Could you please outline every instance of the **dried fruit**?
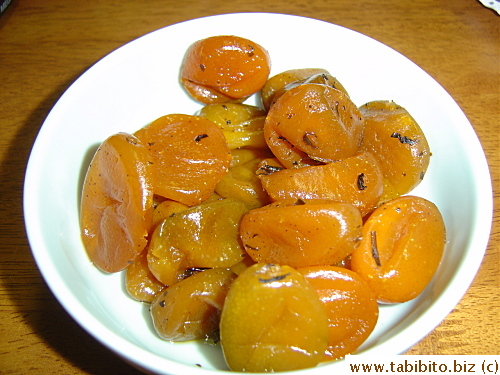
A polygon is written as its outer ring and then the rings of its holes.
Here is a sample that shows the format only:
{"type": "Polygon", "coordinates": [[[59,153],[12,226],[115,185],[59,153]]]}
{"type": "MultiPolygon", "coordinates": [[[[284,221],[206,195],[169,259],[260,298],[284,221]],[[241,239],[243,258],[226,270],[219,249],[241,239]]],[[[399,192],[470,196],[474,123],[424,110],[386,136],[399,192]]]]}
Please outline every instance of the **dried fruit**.
{"type": "Polygon", "coordinates": [[[423,198],[414,196],[403,196],[390,201],[376,209],[366,222],[363,228],[363,238],[359,246],[352,254],[351,263],[352,270],[358,273],[370,286],[375,291],[377,298],[380,302],[392,303],[405,302],[414,298],[422,292],[432,279],[440,263],[445,248],[446,232],[443,219],[437,207],[431,202],[423,198]]]}
{"type": "Polygon", "coordinates": [[[327,343],[327,319],[325,310],[317,294],[300,273],[291,267],[265,264],[255,264],[242,272],[234,282],[227,296],[220,321],[220,330],[221,344],[225,358],[232,371],[270,372],[302,369],[315,366],[323,359],[327,343]]]}

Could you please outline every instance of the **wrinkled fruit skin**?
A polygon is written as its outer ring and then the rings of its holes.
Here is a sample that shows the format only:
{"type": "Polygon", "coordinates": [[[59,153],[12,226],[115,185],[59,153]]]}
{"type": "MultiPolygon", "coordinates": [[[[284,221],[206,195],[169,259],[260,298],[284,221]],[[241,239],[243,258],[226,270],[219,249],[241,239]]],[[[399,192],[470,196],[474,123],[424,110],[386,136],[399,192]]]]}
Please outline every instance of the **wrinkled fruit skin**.
{"type": "Polygon", "coordinates": [[[221,35],[200,40],[192,44],[186,52],[181,68],[181,82],[189,94],[195,99],[205,104],[211,104],[242,101],[262,88],[269,75],[271,62],[268,52],[260,45],[242,37],[226,35],[221,35]]]}
{"type": "Polygon", "coordinates": [[[381,166],[384,176],[398,195],[407,194],[420,184],[424,177],[430,161],[431,153],[425,134],[415,120],[406,109],[390,101],[372,101],[360,107],[360,111],[365,119],[364,139],[360,149],[372,153],[381,166]]]}
{"type": "Polygon", "coordinates": [[[147,245],[147,237],[152,225],[153,201],[153,189],[152,185],[153,173],[151,166],[152,156],[138,138],[128,133],[118,133],[106,139],[95,153],[86,175],[83,188],[81,206],[81,233],[84,246],[90,259],[96,267],[105,272],[112,273],[123,270],[129,266],[147,245]]]}
{"type": "Polygon", "coordinates": [[[431,281],[441,261],[445,246],[446,238],[446,231],[444,221],[437,207],[431,202],[423,198],[414,196],[404,196],[390,201],[376,209],[366,222],[363,228],[363,238],[359,246],[352,254],[351,263],[352,270],[358,273],[370,286],[375,291],[378,302],[389,303],[397,303],[409,301],[419,295],[431,281]]]}
{"type": "Polygon", "coordinates": [[[158,280],[167,285],[171,285],[183,277],[185,270],[189,268],[199,268],[230,267],[242,260],[245,255],[239,239],[239,228],[242,215],[248,211],[247,206],[242,202],[229,198],[198,205],[177,213],[167,218],[157,226],[151,237],[151,241],[148,252],[148,260],[149,268],[158,280]]]}
{"type": "Polygon", "coordinates": [[[169,287],[158,293],[152,302],[150,309],[155,329],[161,338],[172,341],[185,341],[210,337],[218,329],[221,311],[228,292],[236,276],[233,272],[227,269],[219,269],[215,268],[199,272],[169,287]]]}
{"type": "MultiPolygon", "coordinates": [[[[346,95],[349,96],[348,92],[340,82],[334,77],[327,72],[318,72],[310,76],[290,83],[286,85],[274,93],[272,97],[272,101],[268,108],[273,106],[276,101],[286,92],[295,87],[299,85],[304,84],[312,83],[325,85],[342,92],[346,95]]],[[[265,103],[263,96],[263,103],[265,103]]],[[[303,70],[308,70],[307,68],[303,70]]],[[[262,94],[264,90],[263,87],[262,94]]]]}
{"type": "Polygon", "coordinates": [[[322,84],[307,83],[296,86],[285,92],[273,105],[268,113],[264,127],[264,135],[269,148],[284,166],[288,168],[298,168],[323,162],[331,162],[341,160],[356,154],[362,141],[364,124],[363,118],[356,105],[341,91],[322,84]]]}
{"type": "Polygon", "coordinates": [[[337,263],[352,253],[358,245],[361,236],[362,218],[358,209],[351,204],[325,200],[300,200],[288,199],[270,204],[259,209],[255,209],[244,215],[241,223],[240,234],[242,242],[247,252],[255,262],[272,263],[300,267],[337,263]]]}
{"type": "Polygon", "coordinates": [[[265,264],[256,264],[244,270],[234,282],[227,296],[221,318],[220,326],[221,344],[226,361],[232,371],[265,372],[295,370],[316,366],[323,358],[327,343],[327,319],[325,310],[317,294],[300,273],[291,267],[265,264]]]}
{"type": "Polygon", "coordinates": [[[257,158],[230,168],[228,172],[218,183],[215,190],[221,196],[227,198],[235,198],[245,203],[250,208],[257,208],[270,203],[269,197],[262,187],[262,184],[255,172],[259,164],[262,160],[257,158]]]}
{"type": "Polygon", "coordinates": [[[200,111],[198,115],[213,122],[219,126],[225,137],[231,150],[242,148],[267,148],[263,133],[263,129],[266,112],[259,107],[237,103],[225,103],[221,104],[217,104],[205,105],[200,111]]]}
{"type": "Polygon", "coordinates": [[[369,152],[362,152],[356,155],[337,162],[294,169],[284,169],[269,173],[259,173],[263,188],[273,200],[287,199],[291,198],[298,199],[329,199],[352,204],[360,210],[362,216],[369,214],[377,205],[383,192],[384,186],[383,175],[379,164],[369,152]]]}
{"type": "Polygon", "coordinates": [[[161,290],[165,288],[165,285],[156,279],[148,267],[147,258],[147,248],[142,253],[137,256],[133,263],[128,266],[125,271],[125,286],[128,293],[132,298],[138,301],[150,303],[161,290]]]}
{"type": "Polygon", "coordinates": [[[209,198],[218,182],[227,171],[231,161],[231,155],[225,138],[219,127],[209,120],[198,116],[179,114],[164,115],[134,133],[149,150],[153,157],[154,185],[154,194],[177,201],[188,206],[195,205],[209,198]]]}
{"type": "Polygon", "coordinates": [[[279,96],[281,96],[284,91],[286,86],[297,82],[305,80],[316,74],[327,74],[328,70],[317,68],[304,68],[300,69],[292,69],[277,74],[269,78],[261,90],[261,98],[264,109],[268,111],[279,96]]]}

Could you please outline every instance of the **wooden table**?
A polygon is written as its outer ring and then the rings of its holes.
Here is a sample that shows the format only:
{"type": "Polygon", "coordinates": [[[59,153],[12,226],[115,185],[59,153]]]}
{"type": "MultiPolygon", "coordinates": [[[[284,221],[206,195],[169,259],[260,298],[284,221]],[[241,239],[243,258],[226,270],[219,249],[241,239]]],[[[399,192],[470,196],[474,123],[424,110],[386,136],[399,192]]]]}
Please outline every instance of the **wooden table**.
{"type": "Polygon", "coordinates": [[[165,1],[143,0],[74,1],[60,0],[28,1],[15,0],[0,19],[0,126],[3,135],[0,139],[1,164],[0,197],[0,373],[14,374],[39,373],[62,374],[125,374],[138,372],[104,348],[76,324],[54,298],[44,282],[33,260],[25,233],[22,209],[22,191],[26,163],[35,138],[45,118],[54,104],[72,82],[96,61],[128,41],[164,26],[197,17],[223,13],[256,11],[293,14],[321,19],[352,29],[374,38],[401,52],[437,79],[458,103],[469,118],[484,147],[493,177],[495,194],[495,212],[491,237],[484,261],[471,287],[460,303],[438,328],[410,350],[410,354],[500,354],[499,287],[500,254],[499,245],[499,182],[500,17],[474,0],[357,0],[278,0],[268,1],[246,0],[203,0],[165,1]]]}

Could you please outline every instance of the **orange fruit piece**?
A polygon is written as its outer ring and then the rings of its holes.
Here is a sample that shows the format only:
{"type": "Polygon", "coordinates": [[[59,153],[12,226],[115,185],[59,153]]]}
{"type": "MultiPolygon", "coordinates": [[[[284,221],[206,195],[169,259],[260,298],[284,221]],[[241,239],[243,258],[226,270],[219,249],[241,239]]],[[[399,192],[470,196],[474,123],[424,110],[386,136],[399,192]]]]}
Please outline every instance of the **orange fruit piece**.
{"type": "Polygon", "coordinates": [[[169,199],[191,206],[198,204],[211,196],[219,180],[227,171],[231,161],[231,155],[224,136],[219,127],[209,120],[196,116],[180,114],[171,114],[159,118],[148,125],[138,130],[135,134],[149,150],[153,156],[155,177],[154,182],[154,193],[169,199]]]}
{"type": "Polygon", "coordinates": [[[418,124],[406,109],[390,101],[373,101],[361,106],[360,110],[365,118],[365,127],[363,143],[361,149],[372,153],[379,162],[385,176],[390,184],[400,196],[408,193],[421,183],[424,177],[428,167],[431,155],[430,148],[424,133],[418,124]]]}
{"type": "Polygon", "coordinates": [[[266,111],[258,107],[250,105],[237,103],[224,103],[222,104],[215,104],[207,105],[200,109],[198,115],[211,121],[218,125],[221,129],[228,143],[229,148],[232,150],[244,147],[249,148],[268,148],[264,139],[263,132],[263,127],[265,119],[266,111]]]}
{"type": "Polygon", "coordinates": [[[304,80],[314,75],[319,74],[328,73],[327,70],[319,68],[304,68],[300,69],[293,69],[281,72],[269,78],[261,90],[261,98],[264,109],[269,110],[272,105],[283,92],[286,86],[293,83],[304,80]]]}
{"type": "Polygon", "coordinates": [[[158,293],[151,304],[150,310],[155,329],[161,338],[172,341],[184,341],[209,338],[218,330],[220,317],[228,291],[236,276],[231,270],[219,268],[215,268],[202,271],[186,278],[158,293]]]}
{"type": "Polygon", "coordinates": [[[147,245],[147,237],[152,225],[153,197],[152,181],[153,176],[151,155],[139,139],[128,133],[118,133],[107,138],[100,146],[96,152],[88,169],[83,187],[81,206],[81,233],[84,246],[92,262],[101,270],[107,272],[117,272],[126,268],[147,245]]]}
{"type": "Polygon", "coordinates": [[[229,268],[243,259],[245,253],[240,243],[239,234],[239,229],[241,218],[248,209],[244,203],[234,199],[228,198],[201,204],[179,212],[168,217],[156,227],[151,237],[148,253],[148,260],[149,268],[158,280],[167,285],[172,285],[183,277],[185,271],[190,268],[211,268],[220,267],[229,268]]]}
{"type": "Polygon", "coordinates": [[[220,324],[221,344],[226,361],[231,370],[251,372],[273,372],[302,369],[315,366],[323,359],[327,343],[327,319],[325,309],[317,294],[301,274],[292,267],[258,263],[245,269],[233,283],[227,295],[221,317],[220,324]]]}
{"type": "Polygon", "coordinates": [[[364,124],[362,116],[357,107],[345,93],[324,84],[307,83],[296,86],[286,91],[273,105],[269,111],[264,126],[264,135],[269,148],[286,168],[296,168],[306,166],[320,162],[332,162],[344,159],[357,153],[362,140],[364,124]]]}
{"type": "MultiPolygon", "coordinates": [[[[322,84],[341,91],[348,96],[348,92],[338,80],[326,71],[321,72],[323,69],[317,69],[316,73],[302,79],[288,83],[280,89],[277,86],[277,91],[273,92],[271,98],[266,98],[264,95],[267,85],[272,79],[269,80],[261,91],[262,93],[262,101],[265,108],[269,108],[273,106],[276,101],[287,91],[298,85],[309,83],[322,84]]],[[[316,69],[299,69],[282,73],[286,78],[290,74],[305,75],[305,71],[313,71],[316,69]]]]}
{"type": "Polygon", "coordinates": [[[270,70],[270,58],[268,52],[260,45],[245,38],[229,35],[219,35],[200,40],[192,44],[186,52],[181,68],[181,82],[189,94],[195,99],[206,104],[222,103],[233,101],[242,101],[262,88],[268,78],[270,70]]]}
{"type": "Polygon", "coordinates": [[[228,173],[222,177],[216,187],[216,192],[221,196],[227,198],[235,198],[245,203],[250,208],[259,208],[271,202],[267,194],[262,188],[262,184],[255,172],[262,159],[258,158],[254,159],[238,165],[230,167],[228,173]]]}
{"type": "Polygon", "coordinates": [[[177,213],[189,208],[189,206],[172,200],[166,199],[155,206],[153,214],[153,228],[154,228],[167,218],[177,213]]]}
{"type": "Polygon", "coordinates": [[[325,353],[325,360],[332,360],[341,358],[348,354],[352,353],[366,340],[373,330],[378,320],[379,310],[375,294],[361,277],[352,271],[341,267],[329,266],[317,266],[298,269],[318,294],[326,309],[328,320],[328,346],[325,353]]]}
{"type": "Polygon", "coordinates": [[[288,199],[276,202],[261,208],[253,209],[243,216],[240,228],[240,234],[242,242],[247,252],[255,262],[272,263],[300,267],[329,264],[333,264],[340,261],[352,253],[358,245],[361,236],[362,218],[358,209],[351,204],[319,199],[305,200],[288,199]]]}
{"type": "Polygon", "coordinates": [[[356,155],[337,162],[294,169],[281,169],[273,163],[269,168],[262,164],[257,171],[263,187],[273,200],[292,198],[299,199],[330,199],[350,203],[357,207],[363,216],[371,212],[379,201],[382,194],[384,185],[382,172],[376,159],[369,152],[362,152],[356,155]]]}
{"type": "Polygon", "coordinates": [[[146,249],[138,255],[134,261],[125,271],[125,286],[128,293],[132,298],[141,302],[152,302],[156,294],[166,287],[165,285],[158,281],[154,276],[149,269],[147,259],[147,249],[146,249]]]}
{"type": "Polygon", "coordinates": [[[391,303],[406,302],[416,297],[422,292],[432,279],[440,263],[445,248],[446,234],[445,225],[440,212],[435,204],[423,198],[414,196],[404,196],[392,200],[382,205],[373,212],[363,227],[363,238],[359,246],[353,253],[351,259],[351,268],[367,281],[370,286],[375,292],[379,302],[391,303]]]}

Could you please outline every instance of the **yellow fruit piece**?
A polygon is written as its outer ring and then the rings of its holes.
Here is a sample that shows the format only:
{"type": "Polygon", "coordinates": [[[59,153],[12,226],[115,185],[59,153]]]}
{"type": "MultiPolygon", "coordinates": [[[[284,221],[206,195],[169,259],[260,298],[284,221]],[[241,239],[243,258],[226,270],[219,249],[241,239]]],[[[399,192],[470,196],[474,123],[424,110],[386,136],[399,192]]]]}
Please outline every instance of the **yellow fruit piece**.
{"type": "Polygon", "coordinates": [[[234,371],[259,372],[270,372],[296,370],[315,366],[323,359],[327,345],[327,319],[325,310],[317,294],[298,271],[288,266],[271,265],[259,263],[247,268],[234,282],[227,296],[222,313],[220,325],[221,343],[225,358],[230,368],[234,371]]]}

